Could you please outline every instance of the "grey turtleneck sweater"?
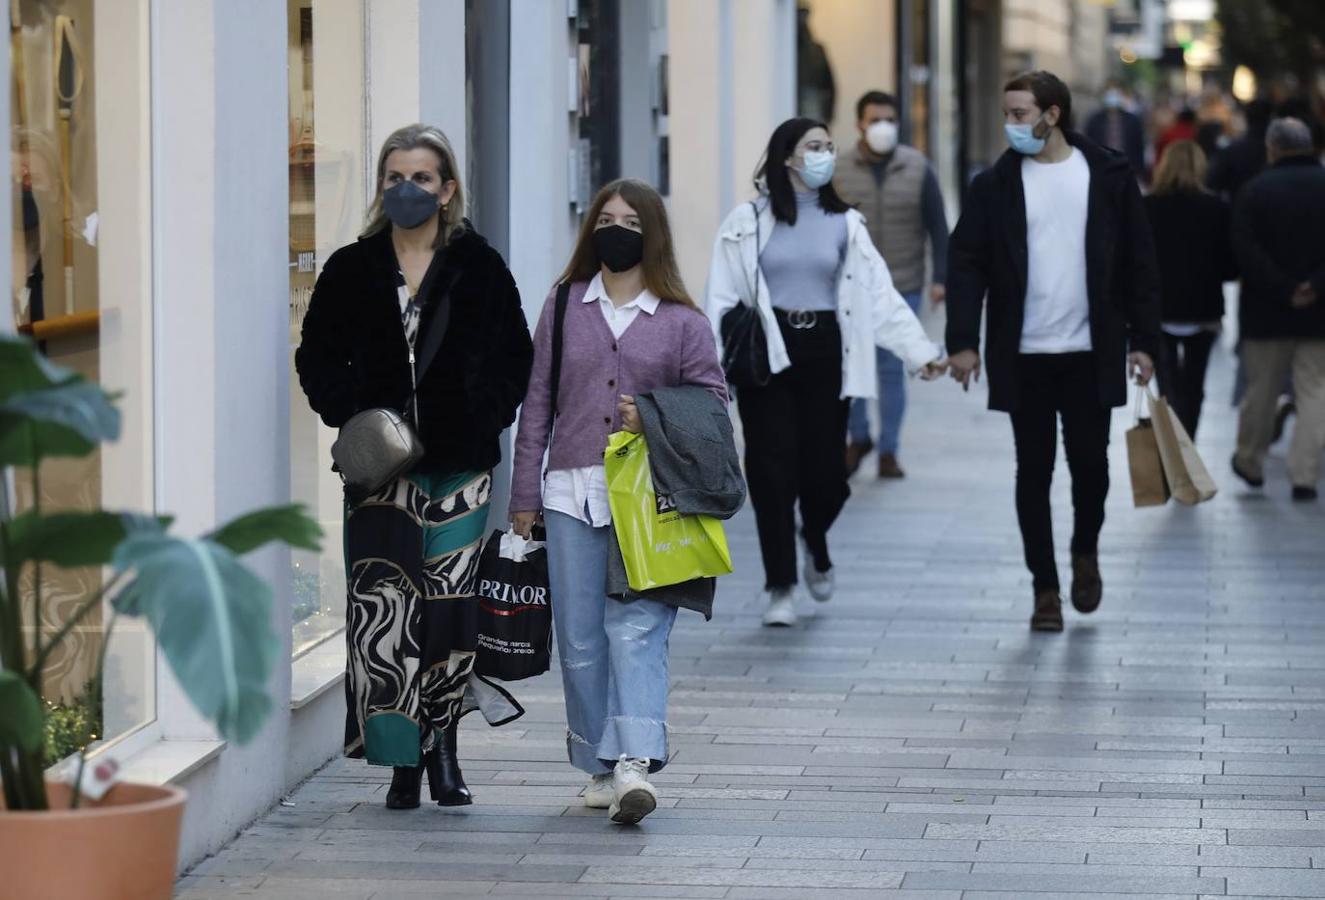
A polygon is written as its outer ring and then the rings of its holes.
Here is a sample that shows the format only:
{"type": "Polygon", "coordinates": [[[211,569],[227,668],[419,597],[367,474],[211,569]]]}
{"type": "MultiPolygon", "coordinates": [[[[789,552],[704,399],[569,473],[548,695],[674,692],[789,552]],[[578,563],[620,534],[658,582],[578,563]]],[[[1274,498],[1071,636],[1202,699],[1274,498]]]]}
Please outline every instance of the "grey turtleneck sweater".
{"type": "Polygon", "coordinates": [[[836,281],[846,251],[847,227],[845,214],[826,212],[819,204],[817,192],[796,194],[797,216],[794,226],[778,221],[759,259],[759,263],[769,288],[771,304],[775,309],[833,311],[837,308],[836,281]]]}

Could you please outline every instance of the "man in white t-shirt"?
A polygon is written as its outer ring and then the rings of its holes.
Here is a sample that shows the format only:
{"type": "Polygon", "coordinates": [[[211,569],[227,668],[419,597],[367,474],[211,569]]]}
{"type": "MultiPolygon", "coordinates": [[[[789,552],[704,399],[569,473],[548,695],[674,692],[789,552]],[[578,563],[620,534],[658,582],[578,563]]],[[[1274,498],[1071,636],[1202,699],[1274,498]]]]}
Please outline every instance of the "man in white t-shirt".
{"type": "Polygon", "coordinates": [[[1061,632],[1063,623],[1049,499],[1060,418],[1071,477],[1074,513],[1072,605],[1081,613],[1094,612],[1103,597],[1097,547],[1109,484],[1107,451],[1111,409],[1127,402],[1129,371],[1144,385],[1150,380],[1160,331],[1158,283],[1152,238],[1135,178],[1127,159],[1070,130],[1071,96],[1066,84],[1049,72],[1031,72],[1009,81],[1004,92],[1005,129],[1011,149],[973,180],[949,248],[947,345],[953,376],[966,388],[981,372],[980,321],[986,311],[985,361],[989,372],[990,408],[1010,413],[1017,453],[1016,505],[1028,568],[1032,573],[1035,601],[1031,629],[1061,632]]]}

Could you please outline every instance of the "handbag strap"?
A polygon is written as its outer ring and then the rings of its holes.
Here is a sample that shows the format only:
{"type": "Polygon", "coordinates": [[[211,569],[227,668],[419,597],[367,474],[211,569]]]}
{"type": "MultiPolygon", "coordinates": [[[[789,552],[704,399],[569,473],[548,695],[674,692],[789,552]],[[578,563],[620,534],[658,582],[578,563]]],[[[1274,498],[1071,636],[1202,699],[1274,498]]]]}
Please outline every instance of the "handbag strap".
{"type": "MultiPolygon", "coordinates": [[[[418,348],[413,374],[413,385],[404,407],[406,409],[415,401],[423,376],[436,358],[448,330],[451,311],[451,292],[460,276],[459,266],[454,266],[447,273],[446,283],[439,291],[428,327],[418,348]]],[[[417,293],[426,304],[441,273],[446,267],[445,262],[446,252],[440,249],[434,256],[417,293]]]]}
{"type": "Polygon", "coordinates": [[[754,296],[752,304],[752,308],[757,309],[759,294],[759,258],[761,238],[761,225],[760,212],[755,201],[751,200],[750,203],[755,219],[756,242],[755,247],[755,260],[756,262],[753,279],[754,283],[754,296]]]}
{"type": "Polygon", "coordinates": [[[559,390],[563,356],[564,328],[566,313],[569,301],[570,283],[566,281],[558,285],[555,301],[552,331],[552,353],[550,379],[551,409],[553,420],[559,415],[559,390]]]}

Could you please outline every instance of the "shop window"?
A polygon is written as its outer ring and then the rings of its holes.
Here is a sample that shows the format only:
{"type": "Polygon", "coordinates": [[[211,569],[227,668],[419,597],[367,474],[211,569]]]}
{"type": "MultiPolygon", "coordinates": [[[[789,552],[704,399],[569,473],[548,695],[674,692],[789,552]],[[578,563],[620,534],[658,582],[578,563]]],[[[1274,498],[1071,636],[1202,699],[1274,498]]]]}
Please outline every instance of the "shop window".
{"type": "MultiPolygon", "coordinates": [[[[122,439],[85,458],[47,460],[33,478],[25,469],[13,481],[15,510],[152,509],[154,505],[152,435],[152,327],[150,269],[150,167],[127,164],[147,158],[149,142],[146,1],[109,4],[95,0],[19,0],[6,5],[9,12],[12,248],[11,321],[14,329],[31,336],[49,358],[120,395],[122,439]]],[[[155,714],[155,646],[149,632],[137,621],[120,621],[106,652],[105,678],[99,690],[94,677],[107,617],[94,609],[49,660],[43,673],[43,696],[49,706],[47,756],[51,763],[83,747],[102,747],[154,720],[155,714]]],[[[73,610],[102,587],[105,574],[97,567],[67,570],[46,566],[39,573],[42,596],[40,621],[24,620],[28,650],[64,625],[73,610]]],[[[38,574],[28,566],[19,583],[25,609],[31,609],[38,574]]]]}
{"type": "Polygon", "coordinates": [[[340,479],[330,471],[330,446],[335,436],[310,409],[298,383],[292,362],[316,278],[329,254],[356,239],[366,208],[364,24],[363,0],[288,0],[289,116],[289,216],[291,416],[291,470],[293,499],[306,505],[326,531],[321,554],[296,551],[293,555],[293,648],[298,656],[344,628],[346,591],[342,552],[342,497],[340,479]]]}

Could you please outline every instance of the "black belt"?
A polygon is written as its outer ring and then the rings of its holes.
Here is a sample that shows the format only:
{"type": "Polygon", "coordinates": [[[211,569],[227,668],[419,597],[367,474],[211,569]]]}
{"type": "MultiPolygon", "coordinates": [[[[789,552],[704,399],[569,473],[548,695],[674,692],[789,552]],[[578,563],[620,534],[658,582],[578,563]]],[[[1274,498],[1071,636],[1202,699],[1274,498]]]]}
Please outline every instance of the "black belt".
{"type": "Polygon", "coordinates": [[[836,316],[832,311],[824,310],[787,310],[776,308],[773,311],[778,321],[785,326],[794,330],[809,330],[828,325],[836,325],[836,316]]]}

